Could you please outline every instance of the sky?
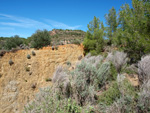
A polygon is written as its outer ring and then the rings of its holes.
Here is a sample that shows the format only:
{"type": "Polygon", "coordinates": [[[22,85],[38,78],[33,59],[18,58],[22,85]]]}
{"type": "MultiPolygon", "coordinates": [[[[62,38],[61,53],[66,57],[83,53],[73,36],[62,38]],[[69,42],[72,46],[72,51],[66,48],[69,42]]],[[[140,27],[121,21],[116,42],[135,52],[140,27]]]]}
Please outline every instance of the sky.
{"type": "Polygon", "coordinates": [[[105,23],[105,19],[104,15],[108,13],[111,8],[114,7],[117,11],[118,12],[120,8],[123,4],[128,3],[131,7],[132,1],[130,0],[0,0],[0,36],[7,37],[18,35],[25,38],[30,37],[35,31],[39,29],[41,30],[46,29],[49,31],[53,29],[70,29],[74,30],[78,29],[80,30],[87,31],[87,25],[94,17],[95,16],[105,23]]]}

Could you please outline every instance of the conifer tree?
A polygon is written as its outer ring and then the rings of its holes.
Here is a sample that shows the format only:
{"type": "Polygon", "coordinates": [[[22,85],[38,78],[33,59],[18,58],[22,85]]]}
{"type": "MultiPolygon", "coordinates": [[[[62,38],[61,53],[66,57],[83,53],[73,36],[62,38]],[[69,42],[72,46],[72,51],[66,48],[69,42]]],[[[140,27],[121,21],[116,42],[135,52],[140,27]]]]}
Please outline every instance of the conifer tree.
{"type": "Polygon", "coordinates": [[[107,26],[108,24],[107,31],[107,37],[108,37],[110,41],[110,45],[111,44],[115,33],[117,29],[117,16],[116,11],[114,7],[111,7],[113,8],[109,10],[109,13],[105,15],[106,21],[107,26]]]}
{"type": "Polygon", "coordinates": [[[104,44],[103,42],[104,38],[103,40],[104,34],[104,26],[102,22],[101,23],[98,17],[97,19],[94,15],[94,19],[88,24],[88,30],[86,34],[86,36],[83,43],[85,48],[85,52],[87,53],[90,52],[94,55],[99,54],[103,49],[103,44],[104,44]]]}

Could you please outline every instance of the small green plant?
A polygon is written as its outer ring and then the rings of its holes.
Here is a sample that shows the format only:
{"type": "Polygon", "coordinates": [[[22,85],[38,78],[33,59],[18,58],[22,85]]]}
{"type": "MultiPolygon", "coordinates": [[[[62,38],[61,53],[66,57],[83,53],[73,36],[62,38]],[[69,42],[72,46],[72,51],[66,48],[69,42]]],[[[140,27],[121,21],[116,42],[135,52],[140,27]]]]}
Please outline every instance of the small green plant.
{"type": "Polygon", "coordinates": [[[54,48],[56,47],[52,46],[52,50],[56,49],[54,48]]]}
{"type": "Polygon", "coordinates": [[[30,71],[30,67],[25,67],[25,69],[28,73],[30,71]]]}
{"type": "Polygon", "coordinates": [[[80,45],[80,43],[81,43],[79,39],[75,39],[72,43],[75,44],[80,45]]]}
{"type": "Polygon", "coordinates": [[[0,72],[0,77],[1,79],[2,75],[0,72]]]}
{"type": "Polygon", "coordinates": [[[117,76],[117,74],[118,74],[116,69],[114,65],[111,63],[110,67],[110,71],[111,75],[110,79],[115,80],[116,80],[117,76]]]}
{"type": "Polygon", "coordinates": [[[32,52],[32,55],[35,56],[36,56],[36,54],[33,50],[32,52]]]}
{"type": "Polygon", "coordinates": [[[0,55],[1,57],[5,55],[4,54],[7,52],[4,50],[0,50],[0,55]]]}
{"type": "Polygon", "coordinates": [[[14,63],[10,58],[9,63],[10,66],[14,64],[14,63]]]}
{"type": "Polygon", "coordinates": [[[65,63],[69,66],[71,66],[71,62],[69,61],[68,61],[65,63]]]}
{"type": "Polygon", "coordinates": [[[50,78],[46,78],[46,82],[49,82],[53,80],[50,78]]]}
{"type": "Polygon", "coordinates": [[[31,57],[28,53],[27,58],[27,59],[31,59],[31,57]]]}
{"type": "Polygon", "coordinates": [[[32,72],[29,72],[29,75],[32,75],[32,72]]]}
{"type": "Polygon", "coordinates": [[[35,89],[37,84],[35,83],[30,86],[32,87],[30,88],[35,89]]]}
{"type": "Polygon", "coordinates": [[[55,50],[58,50],[58,46],[55,46],[55,50]]]}
{"type": "Polygon", "coordinates": [[[110,88],[102,93],[99,97],[99,103],[105,103],[107,105],[111,105],[116,99],[120,98],[121,92],[120,94],[119,88],[117,82],[114,82],[110,88]]]}
{"type": "Polygon", "coordinates": [[[97,54],[96,50],[91,50],[90,52],[92,56],[98,55],[97,54]]]}
{"type": "Polygon", "coordinates": [[[82,59],[82,55],[81,54],[78,58],[78,60],[81,60],[82,59]]]}

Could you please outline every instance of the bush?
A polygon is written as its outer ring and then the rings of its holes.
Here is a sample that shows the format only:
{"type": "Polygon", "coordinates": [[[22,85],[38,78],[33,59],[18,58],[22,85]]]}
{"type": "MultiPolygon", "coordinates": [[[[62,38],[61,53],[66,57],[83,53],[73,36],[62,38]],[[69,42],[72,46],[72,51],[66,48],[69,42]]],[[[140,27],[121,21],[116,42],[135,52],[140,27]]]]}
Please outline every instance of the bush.
{"type": "Polygon", "coordinates": [[[109,105],[113,104],[113,102],[120,98],[121,94],[119,90],[118,84],[115,82],[111,85],[113,86],[108,87],[110,88],[108,89],[102,93],[99,97],[99,103],[103,103],[107,105],[109,105]]]}
{"type": "Polygon", "coordinates": [[[87,104],[90,103],[92,104],[96,102],[96,90],[102,87],[108,78],[109,74],[110,64],[108,62],[104,63],[101,64],[101,59],[102,61],[103,57],[99,55],[100,56],[93,56],[87,55],[89,56],[84,56],[86,57],[82,59],[81,64],[78,64],[75,69],[72,73],[72,77],[71,82],[72,84],[73,96],[78,103],[78,104],[82,106],[87,104]]]}
{"type": "Polygon", "coordinates": [[[25,67],[25,69],[28,73],[30,71],[30,67],[25,67]]]}
{"type": "Polygon", "coordinates": [[[55,50],[58,50],[58,46],[55,46],[55,50]]]}
{"type": "Polygon", "coordinates": [[[52,46],[52,50],[56,49],[54,48],[56,47],[52,46]]]}
{"type": "Polygon", "coordinates": [[[10,58],[9,63],[10,66],[14,64],[14,63],[10,58]]]}
{"type": "Polygon", "coordinates": [[[55,90],[57,90],[57,92],[61,94],[65,97],[69,97],[70,95],[70,86],[71,88],[70,84],[69,77],[65,71],[63,70],[62,66],[58,66],[56,69],[56,70],[53,75],[52,81],[55,87],[55,90]]]}
{"type": "MultiPolygon", "coordinates": [[[[88,110],[86,109],[85,110],[78,105],[74,100],[70,98],[66,99],[66,98],[59,100],[57,93],[54,93],[52,88],[47,87],[47,88],[40,89],[40,91],[36,96],[35,100],[29,103],[25,106],[24,113],[29,113],[27,112],[34,113],[42,113],[40,112],[45,113],[81,113],[82,111],[84,112],[88,110]]],[[[90,112],[90,108],[88,108],[88,109],[90,112]]],[[[90,113],[89,111],[88,113],[90,113]]]]}
{"type": "Polygon", "coordinates": [[[146,113],[150,112],[150,80],[148,80],[148,81],[143,83],[140,90],[141,90],[139,94],[138,103],[138,111],[146,113]]]}
{"type": "Polygon", "coordinates": [[[138,95],[135,89],[130,83],[127,79],[124,78],[121,82],[116,82],[116,81],[112,83],[112,84],[106,91],[102,92],[102,93],[99,97],[99,102],[102,103],[103,103],[108,106],[106,107],[105,112],[110,113],[124,113],[135,112],[136,110],[136,103],[138,96],[138,95]]]}
{"type": "Polygon", "coordinates": [[[150,55],[146,55],[148,56],[142,57],[141,61],[138,62],[138,74],[139,72],[138,76],[140,83],[144,83],[145,82],[148,80],[150,80],[150,55]]]}
{"type": "Polygon", "coordinates": [[[73,98],[75,98],[76,102],[80,105],[82,106],[87,104],[90,103],[94,103],[95,101],[94,94],[95,96],[95,89],[94,84],[96,83],[94,78],[96,78],[96,68],[91,65],[87,64],[83,61],[82,62],[82,63],[78,65],[77,66],[75,70],[73,71],[72,76],[71,82],[73,93],[73,98]]]}
{"type": "Polygon", "coordinates": [[[27,59],[31,59],[31,57],[28,53],[27,58],[27,59]]]}
{"type": "Polygon", "coordinates": [[[91,65],[97,68],[98,69],[99,68],[99,64],[102,62],[103,58],[104,57],[100,55],[96,56],[91,56],[91,53],[87,54],[82,60],[82,61],[86,62],[91,65]]]}
{"type": "Polygon", "coordinates": [[[69,66],[71,66],[71,62],[69,61],[68,61],[65,63],[69,66]]]}
{"type": "Polygon", "coordinates": [[[127,96],[121,97],[121,98],[115,101],[112,105],[107,107],[105,112],[110,113],[140,113],[138,112],[137,112],[135,104],[137,102],[133,99],[135,98],[133,98],[129,95],[127,96]]]}
{"type": "Polygon", "coordinates": [[[99,87],[103,86],[108,79],[110,74],[110,63],[108,62],[104,62],[100,67],[97,72],[97,76],[99,87]]]}
{"type": "Polygon", "coordinates": [[[117,78],[117,74],[118,74],[116,69],[114,65],[111,63],[110,66],[110,73],[111,75],[109,79],[112,80],[116,80],[117,78]]]}
{"type": "Polygon", "coordinates": [[[32,55],[35,56],[36,56],[36,54],[33,50],[32,52],[32,55]]]}
{"type": "Polygon", "coordinates": [[[120,73],[122,68],[127,62],[128,58],[127,59],[127,54],[123,52],[116,51],[114,54],[114,55],[111,53],[109,53],[106,59],[107,61],[111,61],[115,67],[118,73],[120,73]]]}
{"type": "Polygon", "coordinates": [[[0,50],[0,55],[1,57],[5,55],[4,54],[7,52],[4,50],[0,50]]]}
{"type": "Polygon", "coordinates": [[[40,31],[42,30],[37,30],[36,33],[35,33],[31,36],[32,40],[31,46],[34,48],[41,48],[45,46],[50,45],[51,41],[51,37],[48,31],[46,30],[40,31]]]}
{"type": "Polygon", "coordinates": [[[82,55],[80,55],[79,57],[78,55],[78,60],[81,60],[82,59],[82,55]]]}
{"type": "Polygon", "coordinates": [[[52,81],[52,79],[50,78],[46,78],[46,82],[52,81]]]}
{"type": "Polygon", "coordinates": [[[21,45],[22,43],[23,45],[23,41],[18,35],[14,35],[16,36],[10,38],[6,40],[4,47],[5,49],[10,50],[13,48],[17,48],[16,47],[21,45]]]}
{"type": "Polygon", "coordinates": [[[81,43],[79,39],[75,39],[75,40],[71,42],[74,44],[80,45],[80,43],[81,43]]]}

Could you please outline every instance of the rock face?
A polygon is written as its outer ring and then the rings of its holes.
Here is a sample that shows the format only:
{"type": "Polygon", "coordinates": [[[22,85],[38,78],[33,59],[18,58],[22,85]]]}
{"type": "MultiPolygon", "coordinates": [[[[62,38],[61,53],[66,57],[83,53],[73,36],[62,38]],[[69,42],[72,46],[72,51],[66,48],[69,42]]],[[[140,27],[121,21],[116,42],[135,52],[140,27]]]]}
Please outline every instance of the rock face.
{"type": "Polygon", "coordinates": [[[53,72],[54,72],[56,67],[59,65],[67,66],[65,62],[71,62],[72,66],[76,64],[77,61],[78,63],[78,57],[82,55],[83,57],[83,46],[81,46],[69,44],[67,45],[58,46],[58,50],[54,50],[53,51],[51,47],[45,47],[39,50],[35,50],[31,49],[27,50],[20,50],[14,53],[7,53],[1,58],[0,59],[0,107],[0,113],[19,113],[23,111],[24,105],[33,99],[35,94],[39,91],[39,88],[48,86],[52,84],[51,81],[46,80],[52,78],[53,72]],[[9,62],[10,58],[14,63],[15,64],[9,65],[9,62]],[[36,56],[31,55],[33,50],[36,54],[36,56]],[[27,59],[27,54],[28,54],[32,57],[29,59],[27,59]],[[33,85],[35,86],[33,89],[33,85]]]}

